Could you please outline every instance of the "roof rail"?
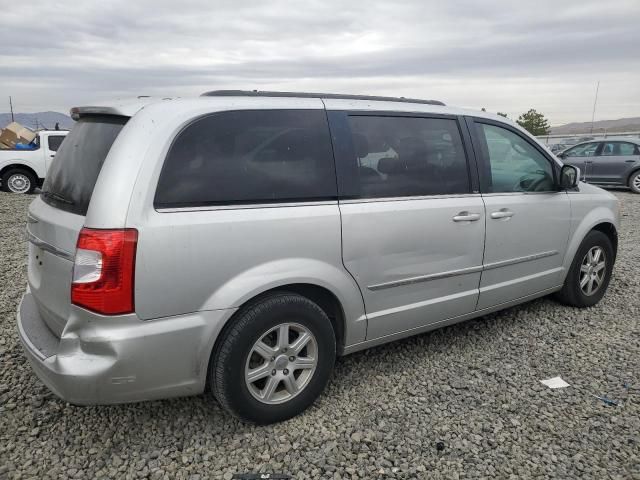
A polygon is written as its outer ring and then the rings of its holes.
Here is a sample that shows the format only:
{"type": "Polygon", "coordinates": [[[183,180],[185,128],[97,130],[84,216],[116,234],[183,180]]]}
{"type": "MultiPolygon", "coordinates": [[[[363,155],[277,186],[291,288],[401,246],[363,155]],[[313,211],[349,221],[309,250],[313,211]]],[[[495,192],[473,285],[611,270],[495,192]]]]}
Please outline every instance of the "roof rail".
{"type": "Polygon", "coordinates": [[[232,96],[246,96],[269,97],[286,97],[309,98],[343,99],[356,100],[385,101],[436,105],[445,106],[443,102],[436,100],[430,100],[416,99],[401,97],[393,97],[343,94],[321,93],[299,92],[284,92],[249,90],[216,90],[203,93],[201,96],[221,97],[232,96]]]}

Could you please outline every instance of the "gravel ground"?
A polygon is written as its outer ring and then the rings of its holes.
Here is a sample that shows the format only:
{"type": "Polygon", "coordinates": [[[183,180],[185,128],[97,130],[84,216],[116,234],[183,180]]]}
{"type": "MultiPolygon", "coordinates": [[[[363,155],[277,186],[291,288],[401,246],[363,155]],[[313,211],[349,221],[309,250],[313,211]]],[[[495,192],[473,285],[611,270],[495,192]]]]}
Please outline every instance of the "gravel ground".
{"type": "Polygon", "coordinates": [[[32,197],[0,194],[0,478],[221,478],[230,479],[233,472],[286,472],[297,478],[429,478],[488,477],[627,478],[640,479],[640,280],[640,196],[618,191],[624,213],[618,260],[608,293],[598,306],[584,310],[570,309],[545,298],[486,317],[339,359],[330,387],[311,410],[285,423],[266,427],[247,426],[229,417],[210,398],[198,397],[110,407],[74,407],[56,398],[42,386],[31,370],[18,343],[14,315],[26,281],[25,243],[22,237],[26,210],[32,197]],[[551,391],[538,380],[560,375],[573,386],[551,391]],[[591,395],[603,395],[623,402],[618,407],[605,404],[591,395]]]}

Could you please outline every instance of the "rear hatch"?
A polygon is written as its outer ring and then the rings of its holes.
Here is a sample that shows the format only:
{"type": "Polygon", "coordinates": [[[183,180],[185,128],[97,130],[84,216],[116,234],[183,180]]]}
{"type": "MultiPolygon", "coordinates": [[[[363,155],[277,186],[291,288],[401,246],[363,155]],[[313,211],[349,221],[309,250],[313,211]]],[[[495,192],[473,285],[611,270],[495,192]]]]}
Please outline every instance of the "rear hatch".
{"type": "Polygon", "coordinates": [[[73,263],[78,235],[83,226],[96,181],[109,151],[128,118],[109,115],[95,115],[80,118],[62,144],[48,173],[40,195],[30,204],[27,222],[27,236],[29,240],[28,284],[42,317],[52,331],[60,337],[68,318],[71,304],[70,297],[73,263]]]}

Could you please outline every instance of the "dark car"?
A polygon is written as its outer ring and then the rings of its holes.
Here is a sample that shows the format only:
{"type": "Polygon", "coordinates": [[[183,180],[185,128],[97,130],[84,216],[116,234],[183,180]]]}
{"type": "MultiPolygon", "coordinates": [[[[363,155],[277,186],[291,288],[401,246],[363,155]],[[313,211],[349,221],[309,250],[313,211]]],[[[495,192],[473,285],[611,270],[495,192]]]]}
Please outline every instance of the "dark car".
{"type": "Polygon", "coordinates": [[[618,139],[614,140],[594,140],[581,143],[564,150],[557,155],[564,163],[578,167],[581,171],[583,181],[606,186],[628,186],[634,193],[640,193],[640,139],[618,139]]]}

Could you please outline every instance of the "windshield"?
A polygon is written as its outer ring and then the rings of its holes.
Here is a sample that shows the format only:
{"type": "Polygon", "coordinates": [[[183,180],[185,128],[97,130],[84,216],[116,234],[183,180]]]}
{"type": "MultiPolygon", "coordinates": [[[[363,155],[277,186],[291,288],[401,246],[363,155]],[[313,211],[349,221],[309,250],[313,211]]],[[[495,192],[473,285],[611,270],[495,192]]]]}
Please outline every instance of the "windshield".
{"type": "Polygon", "coordinates": [[[86,215],[93,190],[104,161],[112,145],[128,118],[113,116],[92,116],[79,119],[60,147],[53,162],[43,186],[41,196],[45,202],[57,208],[77,214],[86,215]]]}

